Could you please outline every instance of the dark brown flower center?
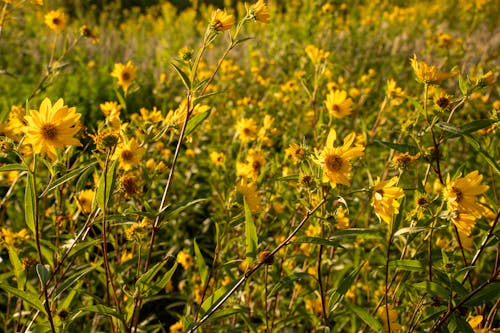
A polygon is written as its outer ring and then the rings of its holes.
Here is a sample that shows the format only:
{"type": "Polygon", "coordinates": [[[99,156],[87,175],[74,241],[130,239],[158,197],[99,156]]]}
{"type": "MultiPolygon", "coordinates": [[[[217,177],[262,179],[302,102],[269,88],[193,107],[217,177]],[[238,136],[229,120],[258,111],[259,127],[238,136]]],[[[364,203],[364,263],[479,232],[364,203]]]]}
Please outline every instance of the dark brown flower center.
{"type": "Polygon", "coordinates": [[[60,25],[61,23],[61,22],[59,18],[56,17],[52,19],[52,23],[56,26],[60,25]]]}
{"type": "Polygon", "coordinates": [[[128,162],[132,161],[134,156],[134,154],[129,150],[123,150],[121,153],[121,157],[123,161],[128,162]]]}
{"type": "Polygon", "coordinates": [[[41,130],[43,138],[47,140],[54,140],[57,136],[57,128],[55,125],[51,124],[44,124],[41,130]]]}
{"type": "Polygon", "coordinates": [[[439,108],[444,109],[445,109],[449,106],[450,102],[451,101],[447,98],[445,97],[441,97],[436,100],[436,104],[437,104],[439,108]]]}
{"type": "Polygon", "coordinates": [[[130,73],[128,72],[122,72],[121,75],[123,81],[129,81],[131,76],[130,77],[130,73]]]}
{"type": "Polygon", "coordinates": [[[460,202],[463,198],[463,193],[460,189],[456,187],[452,187],[451,189],[454,194],[455,194],[457,204],[458,203],[460,203],[460,202]]]}
{"type": "Polygon", "coordinates": [[[326,157],[325,164],[328,170],[333,171],[338,171],[342,168],[343,164],[343,158],[337,155],[330,155],[326,157]]]}

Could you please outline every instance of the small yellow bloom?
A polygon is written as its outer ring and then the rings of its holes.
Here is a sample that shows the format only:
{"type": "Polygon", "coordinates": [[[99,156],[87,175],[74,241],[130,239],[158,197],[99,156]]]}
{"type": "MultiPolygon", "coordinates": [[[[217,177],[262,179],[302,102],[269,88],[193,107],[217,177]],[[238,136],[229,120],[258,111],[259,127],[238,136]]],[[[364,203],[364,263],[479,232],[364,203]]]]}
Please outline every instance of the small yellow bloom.
{"type": "Polygon", "coordinates": [[[64,105],[63,99],[59,99],[53,106],[49,99],[45,98],[41,104],[39,110],[31,110],[31,114],[25,117],[27,124],[23,129],[26,135],[24,143],[31,144],[35,153],[46,153],[51,158],[55,158],[56,154],[56,148],[62,148],[65,146],[81,146],[80,142],[73,136],[80,130],[80,125],[79,121],[81,114],[77,113],[75,107],[69,108],[64,105]]]}
{"type": "Polygon", "coordinates": [[[351,114],[352,110],[353,102],[351,98],[347,98],[347,92],[342,90],[334,90],[328,94],[325,103],[327,109],[331,115],[337,118],[342,118],[346,116],[351,114]]]}
{"type": "Polygon", "coordinates": [[[483,176],[476,170],[463,177],[451,180],[449,174],[446,181],[446,186],[443,191],[443,195],[447,203],[447,209],[453,212],[456,211],[463,212],[480,217],[483,211],[482,207],[478,202],[477,196],[481,195],[489,189],[489,186],[481,184],[483,176]]]}
{"type": "Polygon", "coordinates": [[[237,191],[242,194],[251,212],[254,213],[262,211],[263,208],[261,204],[261,199],[258,193],[257,188],[255,183],[252,182],[247,184],[246,180],[241,180],[237,185],[237,191]]]}
{"type": "Polygon", "coordinates": [[[112,72],[111,71],[111,76],[116,78],[118,80],[117,83],[124,91],[126,95],[128,89],[133,83],[136,77],[137,68],[130,60],[126,64],[116,63],[112,72]]]}
{"type": "Polygon", "coordinates": [[[58,33],[64,29],[67,23],[64,11],[60,9],[56,9],[58,10],[52,10],[47,13],[44,18],[44,21],[47,26],[52,30],[58,33]]]}
{"type": "Polygon", "coordinates": [[[80,29],[82,35],[87,38],[90,38],[92,42],[92,44],[97,44],[100,40],[87,25],[83,25],[80,29]]]}
{"type": "Polygon", "coordinates": [[[183,322],[182,321],[178,321],[169,327],[169,333],[182,333],[184,330],[183,322]]]}
{"type": "Polygon", "coordinates": [[[404,193],[402,189],[394,185],[398,183],[398,177],[393,177],[392,179],[385,181],[381,181],[380,178],[377,178],[373,191],[373,193],[371,205],[373,206],[378,217],[384,221],[384,222],[389,223],[392,221],[393,216],[399,213],[398,207],[399,209],[400,204],[397,200],[403,197],[404,193]]]}
{"type": "Polygon", "coordinates": [[[443,81],[451,77],[455,76],[455,73],[450,73],[442,72],[435,66],[430,66],[423,61],[418,61],[415,54],[414,57],[410,59],[410,62],[418,81],[427,84],[431,84],[443,81]]]}
{"type": "Polygon", "coordinates": [[[294,143],[289,146],[289,147],[285,149],[285,155],[290,158],[291,158],[294,163],[295,164],[296,164],[304,159],[305,155],[305,151],[303,147],[298,144],[294,143]]]}
{"type": "Polygon", "coordinates": [[[397,311],[393,309],[393,305],[388,305],[388,306],[387,310],[383,304],[377,311],[377,315],[381,318],[385,329],[387,330],[390,324],[390,331],[393,332],[397,331],[402,329],[402,326],[398,323],[395,321],[399,318],[397,311]]]}
{"type": "Polygon", "coordinates": [[[93,190],[90,189],[81,191],[77,198],[77,204],[80,211],[85,214],[89,214],[92,210],[92,203],[94,199],[95,193],[93,190]]]}
{"type": "Polygon", "coordinates": [[[227,14],[226,12],[219,9],[216,9],[212,16],[211,23],[210,22],[212,29],[213,29],[217,31],[223,31],[228,30],[234,25],[235,21],[235,17],[231,14],[227,14]]]}
{"type": "Polygon", "coordinates": [[[210,152],[210,159],[213,164],[219,167],[221,167],[224,165],[225,157],[224,153],[220,152],[219,152],[214,151],[210,152]]]}
{"type": "Polygon", "coordinates": [[[186,270],[190,269],[193,265],[193,259],[191,255],[183,250],[182,250],[178,253],[177,258],[177,262],[186,270]]]}
{"type": "Polygon", "coordinates": [[[247,142],[251,141],[255,139],[258,133],[257,125],[253,119],[251,118],[241,118],[243,119],[239,119],[235,126],[236,131],[238,135],[238,136],[242,142],[247,142]]]}
{"type": "Polygon", "coordinates": [[[340,230],[349,228],[349,224],[350,224],[347,214],[348,213],[344,206],[340,205],[337,210],[335,218],[337,223],[336,222],[335,228],[340,230]]]}
{"type": "Polygon", "coordinates": [[[18,232],[13,232],[8,228],[2,227],[0,230],[0,243],[4,243],[7,246],[13,246],[19,241],[26,240],[30,238],[29,233],[27,229],[23,229],[18,232]]]}
{"type": "Polygon", "coordinates": [[[264,155],[261,150],[251,148],[247,153],[244,164],[238,161],[236,165],[236,170],[237,176],[247,177],[253,179],[254,181],[258,178],[262,171],[262,169],[266,163],[264,155]]]}
{"type": "Polygon", "coordinates": [[[138,165],[141,161],[144,154],[146,150],[144,147],[140,147],[139,143],[133,137],[127,144],[123,144],[116,150],[115,154],[115,158],[119,158],[120,162],[120,168],[126,171],[130,170],[134,166],[138,165]]]}
{"type": "Polygon", "coordinates": [[[339,147],[335,147],[333,146],[336,136],[336,132],[332,129],[328,137],[326,147],[320,152],[316,152],[316,157],[315,162],[323,168],[323,182],[329,181],[331,186],[335,188],[337,184],[342,184],[350,187],[350,180],[352,176],[352,168],[351,161],[358,157],[361,157],[364,153],[364,147],[356,145],[353,148],[352,146],[356,137],[355,133],[349,134],[344,140],[343,146],[339,147]]]}
{"type": "Polygon", "coordinates": [[[307,45],[305,49],[305,51],[308,56],[313,63],[314,64],[319,64],[325,62],[328,58],[331,52],[327,52],[321,49],[320,49],[313,45],[307,45]]]}
{"type": "Polygon", "coordinates": [[[264,23],[269,23],[270,21],[270,17],[269,10],[264,0],[258,0],[250,9],[250,13],[253,18],[257,21],[264,23]]]}

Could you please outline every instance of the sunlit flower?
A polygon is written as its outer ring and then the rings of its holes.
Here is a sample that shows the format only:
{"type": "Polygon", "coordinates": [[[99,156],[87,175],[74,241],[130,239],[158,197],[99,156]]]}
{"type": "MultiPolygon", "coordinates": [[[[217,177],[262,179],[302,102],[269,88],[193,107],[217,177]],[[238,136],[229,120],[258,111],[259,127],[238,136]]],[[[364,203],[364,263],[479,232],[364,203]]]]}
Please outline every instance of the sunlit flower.
{"type": "Polygon", "coordinates": [[[423,61],[418,61],[415,54],[414,57],[410,59],[410,62],[418,81],[423,83],[430,84],[436,83],[447,79],[454,76],[456,73],[450,73],[442,72],[435,66],[430,66],[423,61]]]}
{"type": "Polygon", "coordinates": [[[92,189],[88,189],[80,192],[80,193],[77,197],[77,204],[80,211],[85,214],[89,214],[92,210],[92,203],[94,199],[95,193],[92,189]]]}
{"type": "Polygon", "coordinates": [[[400,204],[397,200],[403,197],[404,193],[402,189],[394,185],[398,184],[398,178],[394,176],[391,180],[381,181],[379,177],[378,177],[374,186],[372,199],[371,204],[373,206],[378,217],[384,221],[384,222],[389,223],[392,221],[393,216],[399,213],[399,208],[400,204]]]}
{"type": "Polygon", "coordinates": [[[247,152],[244,163],[238,162],[236,165],[236,170],[237,176],[240,176],[250,178],[254,180],[257,180],[265,164],[265,159],[264,155],[261,150],[251,148],[248,152],[247,152]]]}
{"type": "Polygon", "coordinates": [[[92,42],[92,44],[97,44],[100,40],[87,25],[83,25],[80,29],[82,35],[87,38],[90,38],[92,42]]]}
{"type": "Polygon", "coordinates": [[[101,111],[107,116],[108,116],[113,112],[118,112],[118,115],[122,107],[119,103],[118,103],[114,101],[106,101],[108,102],[101,103],[99,106],[101,111]]]}
{"type": "Polygon", "coordinates": [[[481,216],[483,209],[478,200],[478,196],[482,194],[488,190],[489,186],[481,184],[483,176],[476,170],[463,177],[450,180],[450,176],[448,175],[443,193],[444,198],[447,202],[447,209],[453,212],[456,211],[463,212],[474,215],[478,217],[481,216]]]}
{"type": "Polygon", "coordinates": [[[21,106],[12,105],[10,111],[7,122],[3,128],[5,135],[13,139],[15,139],[22,135],[23,128],[26,124],[24,119],[26,112],[24,108],[21,106]]]}
{"type": "Polygon", "coordinates": [[[126,171],[131,169],[134,166],[138,165],[141,160],[142,162],[142,157],[146,150],[145,148],[140,146],[138,142],[133,137],[128,143],[124,144],[116,150],[115,155],[116,158],[119,158],[120,162],[120,168],[126,171]]]}
{"type": "Polygon", "coordinates": [[[52,30],[56,32],[60,32],[61,31],[65,28],[66,24],[66,19],[64,11],[60,9],[56,9],[58,10],[52,10],[47,13],[44,18],[44,21],[47,26],[52,30]]]}
{"type": "Polygon", "coordinates": [[[353,102],[351,98],[347,98],[347,92],[342,90],[334,90],[328,94],[325,102],[327,109],[331,115],[337,118],[342,118],[350,114],[351,114],[353,102]]]}
{"type": "Polygon", "coordinates": [[[452,96],[448,95],[444,90],[441,89],[434,95],[433,100],[438,111],[445,111],[450,108],[451,105],[453,101],[452,96]]]}
{"type": "Polygon", "coordinates": [[[348,214],[347,209],[345,209],[343,205],[340,205],[337,209],[335,217],[336,221],[336,223],[335,228],[340,230],[344,229],[349,228],[350,223],[348,218],[347,215],[348,214]]]}
{"type": "Polygon", "coordinates": [[[13,246],[19,241],[26,240],[30,238],[29,231],[26,229],[21,229],[20,231],[16,232],[12,232],[11,229],[4,227],[3,226],[0,230],[0,243],[2,243],[6,245],[7,246],[13,246]]]}
{"type": "Polygon", "coordinates": [[[418,152],[416,155],[412,155],[406,152],[404,153],[399,153],[395,155],[392,161],[394,163],[399,167],[403,169],[420,158],[420,154],[418,152]]]}
{"type": "Polygon", "coordinates": [[[133,239],[138,237],[140,233],[149,229],[152,223],[152,221],[151,220],[147,218],[143,218],[142,220],[133,224],[125,231],[125,235],[128,240],[133,240],[133,239]]]}
{"type": "Polygon", "coordinates": [[[336,138],[336,132],[332,129],[329,134],[326,146],[320,153],[316,152],[316,157],[315,162],[323,168],[323,182],[328,181],[332,187],[336,187],[337,184],[342,184],[350,187],[350,183],[352,168],[351,161],[358,157],[361,157],[364,153],[364,147],[355,145],[353,148],[352,146],[356,137],[355,133],[352,133],[345,137],[343,146],[339,147],[334,147],[333,144],[336,138]]]}
{"type": "Polygon", "coordinates": [[[212,29],[213,29],[217,31],[223,31],[228,30],[234,25],[235,21],[235,17],[231,14],[227,14],[226,12],[219,9],[215,9],[217,10],[213,13],[211,20],[211,24],[210,22],[212,29]]]}
{"type": "Polygon", "coordinates": [[[304,148],[300,145],[295,143],[292,143],[289,147],[285,149],[285,155],[290,158],[291,158],[294,163],[295,164],[303,160],[305,156],[305,152],[304,148]]]}
{"type": "Polygon", "coordinates": [[[316,46],[312,45],[308,45],[304,48],[306,53],[310,59],[314,64],[318,64],[322,63],[327,60],[330,54],[330,52],[325,51],[316,47],[316,46]]]}
{"type": "Polygon", "coordinates": [[[224,153],[220,152],[212,151],[209,156],[212,163],[217,166],[220,167],[221,167],[224,165],[225,157],[224,153]]]}
{"type": "Polygon", "coordinates": [[[31,110],[31,114],[25,117],[27,124],[23,129],[26,135],[24,143],[32,145],[34,153],[46,153],[51,158],[56,157],[56,148],[62,148],[65,146],[81,146],[80,142],[73,137],[80,129],[80,125],[79,121],[81,114],[77,113],[75,107],[69,108],[64,105],[63,99],[59,99],[53,106],[49,99],[45,98],[41,104],[39,110],[31,110]]]}
{"type": "Polygon", "coordinates": [[[251,118],[241,118],[243,119],[239,119],[235,126],[236,131],[238,135],[238,136],[242,142],[247,142],[255,139],[257,135],[258,129],[257,130],[257,125],[253,119],[251,118]]]}
{"type": "Polygon", "coordinates": [[[265,0],[258,0],[250,9],[250,15],[257,21],[264,23],[269,23],[270,21],[270,17],[269,10],[267,6],[264,1],[265,0]]]}
{"type": "Polygon", "coordinates": [[[130,60],[125,64],[119,63],[115,63],[113,71],[111,72],[111,76],[116,78],[118,80],[117,83],[124,91],[126,95],[128,89],[133,83],[136,77],[137,68],[130,60]]]}
{"type": "Polygon", "coordinates": [[[193,265],[193,257],[188,253],[183,250],[182,250],[178,253],[177,258],[177,262],[186,270],[190,269],[193,265]]]}
{"type": "Polygon", "coordinates": [[[388,306],[387,310],[383,304],[382,306],[378,308],[377,313],[378,317],[381,318],[382,322],[384,326],[385,330],[388,330],[390,324],[390,331],[393,332],[397,331],[402,329],[402,326],[398,323],[396,322],[399,316],[397,311],[393,309],[393,305],[388,305],[388,306]]]}
{"type": "Polygon", "coordinates": [[[237,185],[237,191],[242,194],[251,212],[254,213],[262,211],[263,208],[261,204],[261,200],[257,190],[256,184],[254,182],[248,183],[244,180],[241,180],[237,185]]]}
{"type": "Polygon", "coordinates": [[[386,92],[387,96],[392,97],[401,97],[404,93],[402,89],[403,88],[397,87],[397,83],[392,79],[390,79],[387,81],[387,85],[386,92]]]}

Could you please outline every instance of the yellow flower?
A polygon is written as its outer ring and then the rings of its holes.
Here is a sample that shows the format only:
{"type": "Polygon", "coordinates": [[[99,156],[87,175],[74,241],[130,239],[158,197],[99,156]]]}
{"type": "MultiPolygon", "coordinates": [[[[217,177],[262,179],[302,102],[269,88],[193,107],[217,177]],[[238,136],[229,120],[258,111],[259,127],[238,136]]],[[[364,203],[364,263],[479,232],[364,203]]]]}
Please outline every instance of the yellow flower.
{"type": "Polygon", "coordinates": [[[77,198],[77,204],[80,211],[85,214],[89,214],[92,210],[92,204],[94,197],[95,193],[93,190],[90,189],[81,191],[77,198]]]}
{"type": "Polygon", "coordinates": [[[305,151],[303,147],[302,146],[295,143],[294,143],[289,146],[289,147],[285,149],[285,154],[286,156],[291,158],[294,163],[295,164],[300,161],[304,159],[305,155],[305,151]]]}
{"type": "Polygon", "coordinates": [[[177,262],[186,270],[187,270],[193,266],[193,259],[191,255],[183,250],[182,250],[178,253],[177,258],[177,262]]]}
{"type": "Polygon", "coordinates": [[[327,109],[331,115],[337,118],[342,118],[350,114],[351,114],[353,102],[351,98],[347,98],[347,92],[342,90],[334,90],[328,94],[325,102],[327,109]]]}
{"type": "Polygon", "coordinates": [[[402,329],[402,326],[398,323],[396,321],[398,317],[398,314],[396,310],[394,310],[392,305],[388,305],[388,309],[383,305],[377,310],[377,314],[379,318],[381,318],[385,329],[387,330],[389,325],[390,325],[390,331],[392,332],[397,331],[402,329]]]}
{"type": "Polygon", "coordinates": [[[219,167],[222,167],[224,164],[225,157],[224,153],[220,152],[219,152],[214,151],[210,152],[210,159],[213,164],[219,167]]]}
{"type": "Polygon", "coordinates": [[[329,181],[331,186],[335,188],[337,184],[342,184],[348,186],[350,186],[351,173],[352,169],[351,161],[357,157],[361,157],[364,153],[364,147],[355,145],[353,148],[352,146],[356,137],[355,133],[352,133],[345,137],[343,146],[339,147],[334,147],[333,144],[336,138],[335,130],[332,129],[329,134],[326,146],[320,153],[316,152],[316,157],[315,162],[323,168],[323,182],[329,181]]]}
{"type": "Polygon", "coordinates": [[[7,122],[4,127],[5,135],[13,139],[17,139],[22,133],[23,128],[25,125],[24,118],[26,114],[25,109],[21,106],[12,105],[10,111],[7,122]]]}
{"type": "Polygon", "coordinates": [[[240,176],[250,178],[254,180],[258,180],[257,179],[261,173],[262,169],[265,164],[265,160],[264,155],[261,150],[253,149],[249,149],[245,158],[245,162],[243,163],[238,162],[236,165],[237,176],[240,176]]]}
{"type": "Polygon", "coordinates": [[[182,333],[184,329],[183,323],[182,321],[178,321],[169,327],[169,333],[182,333]]]}
{"type": "Polygon", "coordinates": [[[132,84],[136,77],[137,67],[130,61],[128,61],[127,64],[115,63],[113,71],[111,72],[111,76],[116,78],[118,80],[117,84],[122,87],[126,95],[129,88],[132,84]]]}
{"type": "Polygon", "coordinates": [[[409,60],[417,78],[417,81],[428,84],[431,84],[443,81],[455,75],[455,73],[450,73],[442,72],[435,66],[430,66],[423,61],[418,61],[416,55],[409,60]]]}
{"type": "Polygon", "coordinates": [[[378,217],[387,223],[391,222],[394,215],[399,213],[398,209],[400,205],[397,199],[401,198],[405,195],[402,189],[394,185],[398,183],[398,177],[393,177],[392,179],[385,181],[381,181],[379,177],[378,177],[374,187],[371,205],[373,206],[378,217]]]}
{"type": "Polygon", "coordinates": [[[330,52],[327,52],[321,49],[320,49],[313,45],[308,45],[305,47],[305,51],[308,56],[314,64],[319,64],[326,61],[330,54],[330,52]]]}
{"type": "Polygon", "coordinates": [[[340,205],[337,210],[336,215],[336,221],[337,223],[335,227],[338,229],[342,230],[343,229],[347,229],[349,226],[349,220],[347,216],[347,210],[343,207],[345,206],[340,205]]]}
{"type": "Polygon", "coordinates": [[[0,242],[5,244],[7,246],[14,246],[18,240],[26,240],[30,238],[29,233],[27,229],[23,229],[18,232],[13,232],[8,228],[2,227],[0,230],[0,242]]]}
{"type": "Polygon", "coordinates": [[[264,23],[269,23],[270,21],[270,17],[269,10],[267,6],[263,0],[258,0],[250,9],[250,15],[257,21],[264,23]]]}
{"type": "Polygon", "coordinates": [[[449,211],[456,212],[454,211],[464,212],[480,217],[483,211],[482,206],[477,202],[477,197],[488,190],[489,186],[481,184],[483,176],[476,170],[463,177],[451,180],[449,174],[446,181],[446,185],[443,191],[443,195],[447,203],[447,207],[449,211]]]}
{"type": "Polygon", "coordinates": [[[234,25],[235,21],[235,17],[232,15],[226,13],[226,12],[219,9],[216,9],[212,16],[210,26],[211,24],[212,29],[216,30],[217,31],[223,31],[228,30],[234,25]]]}
{"type": "Polygon", "coordinates": [[[83,25],[80,29],[82,36],[87,37],[85,38],[90,38],[92,42],[92,44],[97,44],[100,40],[87,25],[83,25]]]}
{"type": "Polygon", "coordinates": [[[108,101],[104,103],[101,103],[99,106],[101,111],[107,116],[109,116],[111,113],[116,112],[117,112],[119,116],[119,113],[122,107],[121,105],[114,101],[108,101]]]}
{"type": "Polygon", "coordinates": [[[251,212],[254,213],[262,211],[261,199],[260,198],[255,183],[248,183],[244,180],[240,180],[242,181],[237,184],[237,191],[242,194],[251,212]]]}
{"type": "Polygon", "coordinates": [[[242,142],[247,142],[255,139],[257,135],[258,130],[257,129],[257,125],[253,119],[251,118],[243,118],[239,120],[238,121],[235,126],[236,131],[239,137],[242,142]]]}
{"type": "Polygon", "coordinates": [[[65,13],[60,9],[56,10],[52,10],[47,13],[44,18],[44,21],[47,26],[52,30],[58,33],[64,29],[66,25],[66,20],[65,13]]]}
{"type": "Polygon", "coordinates": [[[402,89],[403,88],[397,87],[397,83],[392,79],[390,79],[387,81],[387,85],[386,92],[387,96],[392,97],[401,97],[404,93],[402,89]]]}
{"type": "Polygon", "coordinates": [[[31,110],[31,114],[25,117],[27,124],[23,129],[26,136],[25,141],[26,144],[31,144],[35,153],[46,153],[51,158],[56,157],[56,148],[61,148],[65,146],[81,146],[80,142],[73,137],[80,129],[80,125],[79,121],[81,114],[77,113],[75,107],[69,108],[64,105],[63,99],[59,99],[53,106],[49,99],[45,98],[41,104],[39,110],[31,110]]]}
{"type": "Polygon", "coordinates": [[[139,143],[133,137],[127,144],[123,144],[115,153],[115,158],[120,158],[120,168],[126,171],[129,170],[140,162],[146,150],[144,147],[140,147],[139,143]]]}

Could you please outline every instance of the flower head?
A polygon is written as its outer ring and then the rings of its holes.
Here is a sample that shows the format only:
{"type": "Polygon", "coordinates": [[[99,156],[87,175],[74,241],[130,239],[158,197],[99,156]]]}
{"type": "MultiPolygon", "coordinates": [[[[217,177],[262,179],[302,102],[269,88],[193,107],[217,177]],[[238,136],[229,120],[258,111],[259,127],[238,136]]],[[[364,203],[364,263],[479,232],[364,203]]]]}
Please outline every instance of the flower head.
{"type": "Polygon", "coordinates": [[[270,21],[270,17],[269,10],[264,0],[258,0],[250,9],[250,15],[257,21],[264,23],[269,23],[270,21]]]}
{"type": "Polygon", "coordinates": [[[258,133],[257,125],[253,119],[251,118],[241,118],[243,119],[239,119],[235,126],[236,131],[239,137],[242,142],[247,142],[255,139],[258,133]]]}
{"type": "Polygon", "coordinates": [[[41,104],[39,110],[31,110],[31,114],[25,117],[27,124],[23,129],[26,135],[25,144],[31,144],[35,153],[46,153],[52,159],[56,156],[56,148],[61,148],[65,146],[81,146],[80,142],[74,137],[80,128],[79,118],[82,116],[77,112],[75,107],[69,108],[64,105],[63,99],[59,99],[53,106],[49,99],[45,98],[41,104]]]}
{"type": "Polygon", "coordinates": [[[80,211],[85,214],[89,214],[92,210],[92,204],[94,199],[95,193],[95,191],[88,189],[89,190],[85,190],[81,191],[77,198],[77,204],[80,211]]]}
{"type": "Polygon", "coordinates": [[[58,33],[64,29],[66,25],[66,19],[64,11],[60,9],[56,9],[58,10],[52,10],[47,13],[44,18],[44,21],[47,26],[52,30],[58,33]]]}
{"type": "Polygon", "coordinates": [[[398,207],[399,209],[400,204],[397,200],[403,197],[404,193],[402,189],[394,185],[398,183],[398,177],[394,177],[391,179],[386,181],[382,181],[378,177],[373,190],[373,194],[371,204],[373,206],[378,217],[387,223],[391,222],[394,215],[399,213],[398,207]]]}
{"type": "Polygon", "coordinates": [[[211,24],[211,28],[217,31],[223,31],[228,30],[234,25],[235,21],[235,17],[231,14],[227,14],[226,12],[219,9],[216,9],[212,16],[210,26],[211,24]]]}
{"type": "Polygon", "coordinates": [[[292,143],[289,147],[285,149],[285,155],[290,158],[291,158],[294,163],[295,164],[303,160],[306,154],[306,152],[304,148],[300,145],[295,143],[292,143]]]}
{"type": "Polygon", "coordinates": [[[177,257],[177,261],[183,268],[187,270],[193,266],[193,259],[191,255],[183,250],[182,250],[178,253],[177,257]]]}
{"type": "Polygon", "coordinates": [[[130,60],[126,64],[116,63],[112,72],[111,71],[111,76],[115,77],[118,80],[117,83],[124,91],[126,95],[128,89],[132,84],[136,77],[137,68],[130,60]]]}
{"type": "Polygon", "coordinates": [[[250,178],[254,180],[258,180],[257,179],[261,173],[266,161],[264,155],[261,150],[255,149],[251,148],[253,149],[249,149],[245,158],[245,162],[243,163],[238,162],[236,165],[237,176],[240,176],[250,178]]]}
{"type": "Polygon", "coordinates": [[[255,213],[263,210],[260,200],[261,201],[260,197],[259,197],[256,185],[254,182],[248,183],[244,180],[240,180],[242,181],[237,184],[237,191],[242,194],[251,212],[255,213]]]}
{"type": "Polygon", "coordinates": [[[225,156],[223,152],[211,151],[209,156],[212,163],[217,166],[220,167],[224,166],[225,158],[225,156]]]}
{"type": "Polygon", "coordinates": [[[431,84],[443,81],[455,75],[455,73],[450,73],[442,72],[435,66],[431,66],[423,61],[418,61],[416,55],[409,60],[417,78],[417,81],[428,84],[431,84]]]}
{"type": "Polygon", "coordinates": [[[134,137],[126,144],[124,144],[115,151],[115,157],[119,158],[120,162],[120,168],[126,171],[129,170],[140,162],[146,150],[144,147],[141,147],[134,137]]]}
{"type": "Polygon", "coordinates": [[[446,186],[443,191],[443,195],[447,203],[447,209],[453,212],[457,211],[475,215],[479,217],[483,211],[482,207],[478,202],[478,196],[482,194],[488,190],[489,186],[481,184],[483,176],[476,170],[463,177],[450,180],[449,174],[446,181],[446,186]]]}
{"type": "Polygon", "coordinates": [[[330,54],[330,52],[325,51],[313,45],[307,45],[305,49],[305,51],[307,55],[313,63],[314,64],[319,64],[325,62],[328,58],[330,54]]]}
{"type": "Polygon", "coordinates": [[[339,147],[332,146],[336,136],[336,132],[332,129],[328,137],[326,146],[320,153],[316,152],[316,157],[315,162],[323,168],[323,181],[329,181],[331,186],[335,188],[337,184],[342,184],[350,187],[350,183],[352,168],[351,161],[357,157],[361,157],[364,153],[364,147],[356,145],[353,148],[352,146],[356,137],[355,133],[349,134],[344,140],[343,146],[339,147]]]}
{"type": "Polygon", "coordinates": [[[334,90],[328,94],[326,99],[325,104],[328,110],[331,115],[337,118],[343,118],[351,113],[352,109],[353,102],[351,98],[347,98],[347,92],[342,90],[334,90]]]}

